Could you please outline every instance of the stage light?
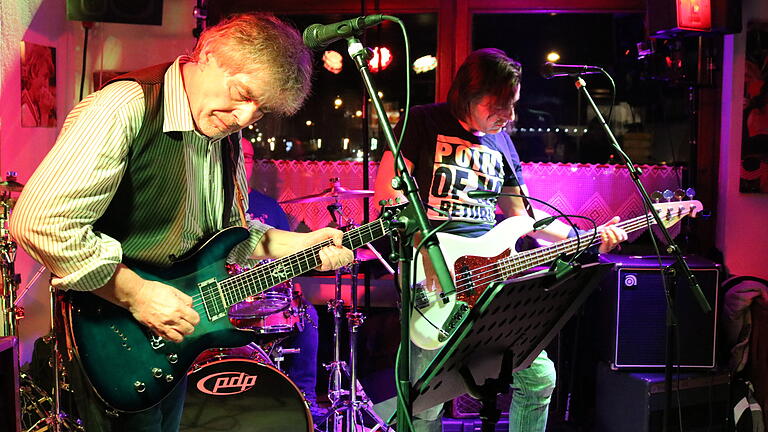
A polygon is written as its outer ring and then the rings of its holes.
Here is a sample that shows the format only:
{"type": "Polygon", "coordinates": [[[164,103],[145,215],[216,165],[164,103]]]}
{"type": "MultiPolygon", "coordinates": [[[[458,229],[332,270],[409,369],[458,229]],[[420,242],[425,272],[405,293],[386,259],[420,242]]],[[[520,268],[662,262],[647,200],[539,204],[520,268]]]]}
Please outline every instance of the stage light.
{"type": "Polygon", "coordinates": [[[342,99],[341,98],[337,96],[334,101],[334,108],[337,109],[341,107],[343,103],[342,99]]]}
{"type": "Polygon", "coordinates": [[[314,123],[310,120],[308,120],[305,122],[306,126],[312,126],[313,124],[314,123]]]}
{"type": "Polygon", "coordinates": [[[431,55],[425,55],[415,60],[412,67],[413,67],[414,72],[418,74],[430,71],[435,69],[437,65],[437,58],[431,55]]]}
{"type": "Polygon", "coordinates": [[[546,58],[548,62],[556,62],[560,60],[560,56],[557,52],[553,51],[547,54],[546,58]]]}
{"type": "Polygon", "coordinates": [[[385,47],[376,47],[372,49],[373,53],[371,58],[368,62],[369,69],[374,73],[378,72],[387,68],[391,63],[393,59],[392,55],[389,49],[385,47]]]}
{"type": "Polygon", "coordinates": [[[323,62],[323,67],[330,72],[335,74],[339,74],[342,70],[343,66],[342,56],[338,52],[331,50],[325,51],[322,58],[323,62]]]}

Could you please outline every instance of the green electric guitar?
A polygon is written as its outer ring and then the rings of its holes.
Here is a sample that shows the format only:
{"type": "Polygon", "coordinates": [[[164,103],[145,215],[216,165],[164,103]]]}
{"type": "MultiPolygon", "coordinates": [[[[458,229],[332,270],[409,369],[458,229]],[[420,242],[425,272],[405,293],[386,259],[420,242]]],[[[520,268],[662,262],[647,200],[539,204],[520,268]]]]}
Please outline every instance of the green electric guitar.
{"type": "MultiPolygon", "coordinates": [[[[160,281],[172,286],[193,297],[193,307],[199,314],[201,319],[194,332],[179,343],[168,342],[151,333],[148,328],[136,321],[130,312],[91,293],[70,291],[64,294],[65,316],[69,333],[88,380],[103,401],[115,410],[132,412],[144,410],[158,403],[178,384],[199,354],[212,347],[238,347],[252,342],[252,333],[232,326],[228,318],[228,310],[230,306],[312,269],[320,265],[319,249],[331,244],[330,240],[233,276],[227,273],[225,260],[231,250],[249,236],[248,230],[241,227],[230,227],[219,232],[195,248],[192,254],[165,269],[125,263],[145,279],[160,281]]],[[[384,211],[379,219],[344,233],[343,245],[350,249],[356,249],[391,232],[394,218],[401,209],[390,207],[384,211]]]]}

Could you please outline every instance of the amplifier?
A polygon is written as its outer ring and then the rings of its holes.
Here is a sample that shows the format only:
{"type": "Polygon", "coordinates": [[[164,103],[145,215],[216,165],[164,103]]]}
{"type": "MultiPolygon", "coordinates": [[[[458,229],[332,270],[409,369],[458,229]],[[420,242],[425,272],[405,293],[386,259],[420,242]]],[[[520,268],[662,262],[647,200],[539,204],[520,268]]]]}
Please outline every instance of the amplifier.
{"type": "MultiPolygon", "coordinates": [[[[666,400],[664,372],[631,372],[624,370],[611,370],[606,363],[600,363],[597,368],[595,407],[595,426],[593,430],[597,432],[657,432],[663,430],[663,416],[666,400]]],[[[729,414],[730,380],[728,372],[722,371],[698,371],[673,375],[672,390],[672,431],[703,432],[725,431],[729,414]]]]}
{"type": "Polygon", "coordinates": [[[0,430],[5,431],[15,431],[17,432],[21,430],[19,381],[18,358],[18,345],[17,338],[12,336],[0,337],[0,430]]]}
{"type": "MultiPolygon", "coordinates": [[[[601,261],[615,263],[614,271],[603,281],[600,297],[604,334],[603,359],[609,362],[612,368],[632,368],[665,367],[666,327],[666,301],[661,270],[657,256],[640,257],[605,254],[601,257],[601,261]]],[[[719,266],[708,260],[699,257],[689,256],[686,261],[697,279],[704,295],[712,309],[708,314],[703,312],[682,274],[677,274],[675,312],[678,322],[678,360],[674,365],[696,368],[713,368],[715,364],[719,274],[719,266]]],[[[664,256],[661,261],[664,267],[673,263],[675,259],[664,256]]]]}

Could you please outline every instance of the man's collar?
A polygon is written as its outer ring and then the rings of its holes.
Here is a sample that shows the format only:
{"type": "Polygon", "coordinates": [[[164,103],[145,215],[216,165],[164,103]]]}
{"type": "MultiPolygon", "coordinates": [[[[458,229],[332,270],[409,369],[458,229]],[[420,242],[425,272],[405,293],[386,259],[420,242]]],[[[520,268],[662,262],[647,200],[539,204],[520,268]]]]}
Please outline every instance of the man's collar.
{"type": "Polygon", "coordinates": [[[181,72],[181,65],[189,61],[189,56],[179,56],[173,63],[166,72],[164,79],[164,89],[163,94],[164,112],[163,131],[164,133],[177,131],[182,132],[195,130],[194,121],[192,117],[188,99],[185,90],[181,72]]]}

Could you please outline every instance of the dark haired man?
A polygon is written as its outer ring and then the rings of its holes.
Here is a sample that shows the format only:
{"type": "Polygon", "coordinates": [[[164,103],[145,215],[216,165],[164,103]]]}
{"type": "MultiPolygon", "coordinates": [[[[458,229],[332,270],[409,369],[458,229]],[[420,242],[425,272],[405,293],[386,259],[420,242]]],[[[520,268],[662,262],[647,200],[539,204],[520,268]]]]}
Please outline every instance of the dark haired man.
{"type": "MultiPolygon", "coordinates": [[[[471,53],[458,70],[448,94],[448,102],[413,107],[401,148],[406,164],[420,187],[421,198],[428,205],[427,216],[436,225],[451,219],[443,231],[466,237],[478,237],[492,229],[496,222],[495,213],[497,203],[505,217],[528,215],[522,198],[501,195],[497,200],[468,198],[467,192],[482,189],[514,194],[527,193],[519,158],[510,137],[503,128],[515,119],[515,105],[520,97],[521,65],[497,49],[481,49],[471,53]]],[[[526,432],[545,431],[548,409],[556,378],[554,365],[543,350],[529,368],[513,373],[515,391],[510,408],[509,431],[526,432]]],[[[390,181],[394,174],[392,153],[384,152],[375,183],[376,200],[398,197],[403,194],[391,188],[390,181]]],[[[615,218],[601,228],[601,252],[607,252],[626,237],[626,233],[614,225],[619,219],[615,218]]],[[[414,426],[417,431],[441,431],[438,420],[440,407],[416,414],[414,426]]],[[[534,233],[535,237],[549,241],[564,240],[571,234],[571,227],[557,220],[545,229],[534,233]]],[[[424,351],[414,346],[412,353],[412,373],[421,373],[437,351],[424,351]]],[[[439,289],[436,278],[428,276],[425,284],[430,289],[439,289]]],[[[400,133],[402,125],[398,124],[395,132],[400,133]]]]}

